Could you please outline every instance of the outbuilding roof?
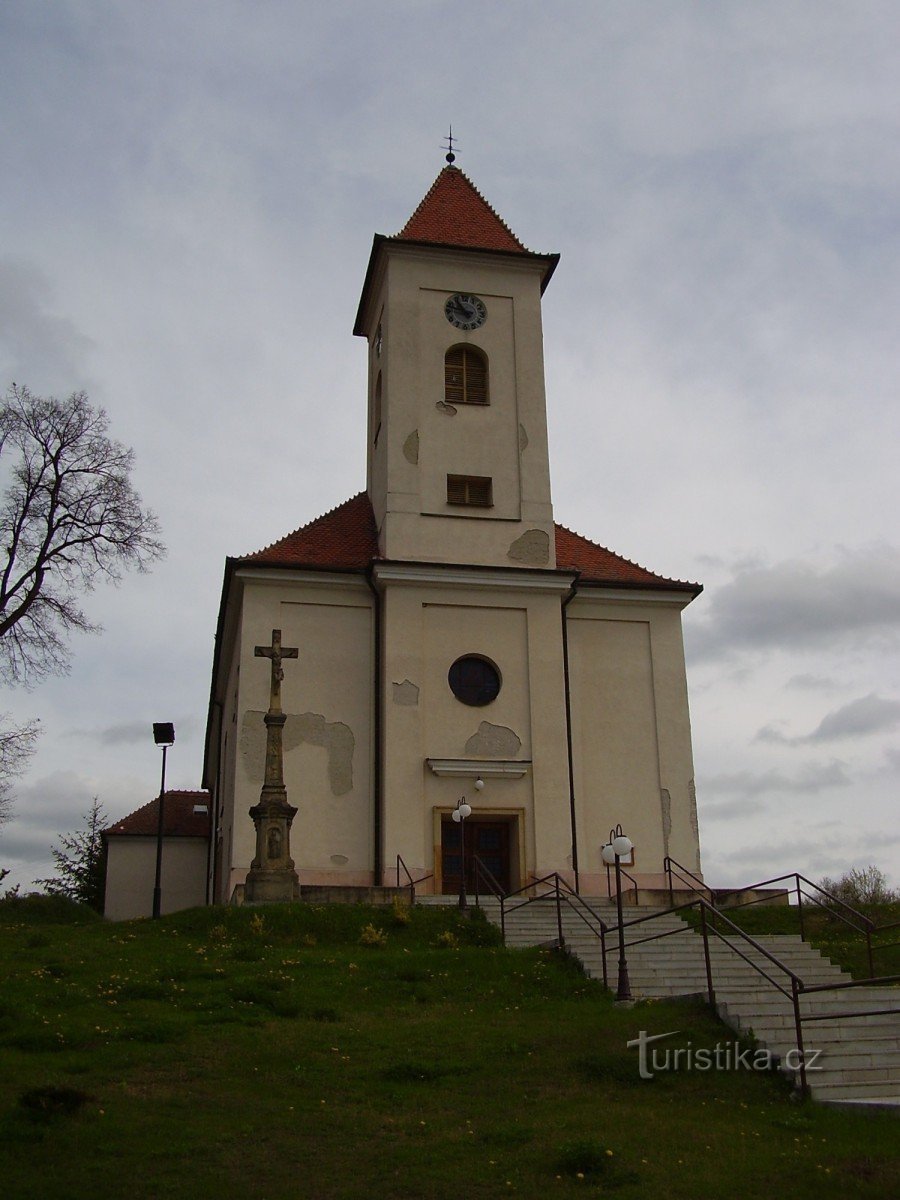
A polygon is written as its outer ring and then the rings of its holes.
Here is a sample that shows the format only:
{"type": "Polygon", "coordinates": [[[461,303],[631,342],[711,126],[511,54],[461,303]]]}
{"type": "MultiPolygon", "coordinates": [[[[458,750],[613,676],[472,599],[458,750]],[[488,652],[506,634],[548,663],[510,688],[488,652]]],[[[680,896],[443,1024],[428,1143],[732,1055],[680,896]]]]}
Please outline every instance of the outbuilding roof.
{"type": "MultiPolygon", "coordinates": [[[[163,832],[165,837],[208,837],[210,825],[210,794],[205,791],[189,791],[174,790],[166,791],[163,812],[164,827],[163,832]],[[194,812],[198,806],[205,806],[205,812],[194,812]]],[[[157,836],[160,798],[156,797],[104,831],[104,836],[157,836]]]]}

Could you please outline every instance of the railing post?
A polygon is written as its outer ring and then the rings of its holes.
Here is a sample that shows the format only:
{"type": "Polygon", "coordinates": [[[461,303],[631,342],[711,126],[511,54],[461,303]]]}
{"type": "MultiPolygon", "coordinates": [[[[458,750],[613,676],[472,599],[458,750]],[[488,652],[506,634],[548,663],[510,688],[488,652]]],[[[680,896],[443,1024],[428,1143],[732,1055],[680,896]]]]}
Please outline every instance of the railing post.
{"type": "Polygon", "coordinates": [[[866,937],[867,953],[869,973],[869,979],[875,978],[871,932],[872,932],[871,925],[866,925],[866,937]]]}
{"type": "Polygon", "coordinates": [[[398,853],[396,861],[396,885],[399,889],[400,883],[400,856],[398,853]]]}
{"type": "Polygon", "coordinates": [[[705,903],[701,901],[700,905],[701,929],[703,940],[709,1004],[712,1011],[716,1012],[716,1005],[715,992],[713,983],[707,924],[706,909],[705,903]]]}
{"type": "Polygon", "coordinates": [[[669,901],[670,907],[674,907],[674,895],[672,877],[671,859],[666,855],[665,862],[666,871],[668,882],[669,901]]]}
{"type": "Polygon", "coordinates": [[[802,1098],[806,1099],[808,1095],[808,1089],[802,1029],[802,1021],[799,1002],[799,981],[792,976],[792,999],[793,1003],[797,1049],[799,1057],[800,1090],[802,1098]]]}
{"type": "Polygon", "coordinates": [[[603,984],[604,988],[608,990],[607,948],[606,945],[605,926],[601,925],[600,935],[601,943],[602,965],[603,984]]]}
{"type": "Polygon", "coordinates": [[[506,945],[505,932],[505,897],[501,894],[500,899],[501,936],[502,936],[504,946],[506,945]]]}
{"type": "Polygon", "coordinates": [[[565,943],[563,933],[561,910],[561,893],[560,889],[559,876],[555,874],[555,884],[558,934],[558,942],[560,949],[564,949],[565,943]]]}
{"type": "Polygon", "coordinates": [[[803,913],[803,897],[800,885],[799,873],[796,877],[796,887],[798,902],[799,926],[801,939],[805,940],[804,922],[803,913]]]}

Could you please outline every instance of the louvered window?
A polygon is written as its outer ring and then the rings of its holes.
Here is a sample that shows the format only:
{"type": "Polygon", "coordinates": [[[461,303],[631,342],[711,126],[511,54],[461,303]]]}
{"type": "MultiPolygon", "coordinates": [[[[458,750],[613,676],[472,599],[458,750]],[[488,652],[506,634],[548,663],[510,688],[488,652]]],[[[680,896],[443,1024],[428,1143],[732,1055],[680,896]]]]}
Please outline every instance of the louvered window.
{"type": "Polygon", "coordinates": [[[450,349],[445,356],[445,402],[453,404],[488,404],[488,376],[487,359],[480,351],[470,346],[458,346],[450,349]]]}
{"type": "Polygon", "coordinates": [[[492,507],[492,481],[490,477],[478,477],[454,475],[447,475],[447,503],[453,505],[480,507],[492,507]]]}

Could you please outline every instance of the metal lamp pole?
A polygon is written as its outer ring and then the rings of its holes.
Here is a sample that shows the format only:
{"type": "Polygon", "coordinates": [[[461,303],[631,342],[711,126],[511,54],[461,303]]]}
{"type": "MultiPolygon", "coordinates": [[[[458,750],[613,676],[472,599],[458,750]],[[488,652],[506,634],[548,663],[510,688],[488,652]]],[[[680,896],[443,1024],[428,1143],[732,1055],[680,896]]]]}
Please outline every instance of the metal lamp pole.
{"type": "Polygon", "coordinates": [[[164,827],[164,807],[166,764],[167,751],[175,742],[174,724],[170,723],[153,723],[153,732],[155,744],[162,747],[162,765],[161,784],[158,807],[157,841],[154,889],[153,893],[152,914],[153,919],[158,919],[161,914],[161,876],[164,827]]]}
{"type": "Polygon", "coordinates": [[[621,879],[621,857],[629,855],[633,848],[633,843],[623,832],[620,823],[610,833],[608,843],[602,848],[601,855],[605,863],[615,865],[618,933],[619,943],[617,993],[616,997],[617,1001],[630,1001],[632,998],[625,951],[621,879]]]}
{"type": "Polygon", "coordinates": [[[452,820],[460,826],[461,865],[460,870],[460,888],[458,905],[461,910],[466,910],[468,906],[466,891],[465,852],[465,821],[471,814],[471,808],[464,796],[459,799],[456,809],[451,813],[452,820]]]}

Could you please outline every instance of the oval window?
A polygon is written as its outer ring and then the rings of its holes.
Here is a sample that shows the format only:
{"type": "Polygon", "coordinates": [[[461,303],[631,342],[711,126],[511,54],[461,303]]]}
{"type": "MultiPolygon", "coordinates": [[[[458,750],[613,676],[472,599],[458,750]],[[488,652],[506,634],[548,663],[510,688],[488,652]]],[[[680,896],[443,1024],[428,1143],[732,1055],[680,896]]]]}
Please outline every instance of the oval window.
{"type": "Polygon", "coordinates": [[[451,667],[448,674],[449,685],[455,697],[463,703],[473,706],[483,706],[492,702],[499,694],[501,683],[499,671],[489,660],[479,656],[467,655],[456,660],[451,667]]]}

